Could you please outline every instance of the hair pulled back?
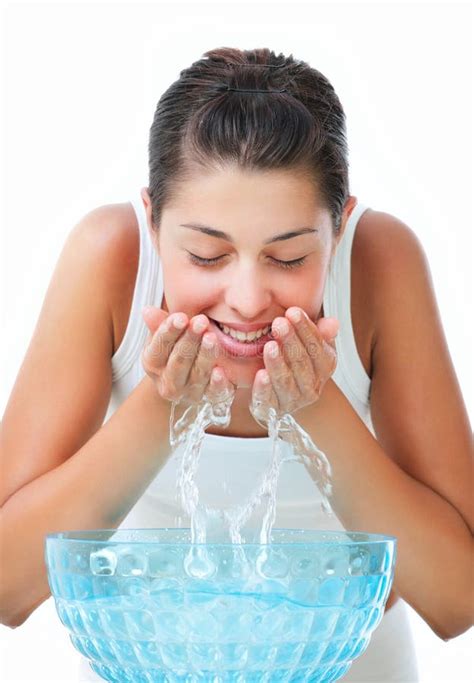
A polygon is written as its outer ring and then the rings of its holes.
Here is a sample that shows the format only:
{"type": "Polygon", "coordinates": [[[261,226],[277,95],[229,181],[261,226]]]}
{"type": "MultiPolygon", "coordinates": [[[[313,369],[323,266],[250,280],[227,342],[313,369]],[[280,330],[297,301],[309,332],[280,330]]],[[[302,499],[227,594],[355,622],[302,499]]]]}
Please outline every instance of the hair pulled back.
{"type": "Polygon", "coordinates": [[[163,93],[157,105],[150,131],[148,151],[149,157],[149,188],[154,228],[159,229],[163,207],[178,195],[183,184],[201,171],[215,171],[233,164],[242,170],[290,170],[309,178],[317,187],[319,201],[330,211],[335,236],[339,232],[344,205],[349,197],[348,154],[344,111],[332,85],[324,75],[303,61],[275,53],[267,48],[249,50],[221,47],[206,52],[202,58],[180,72],[180,77],[163,93]],[[283,93],[248,93],[236,92],[227,88],[274,90],[286,89],[283,93]]]}

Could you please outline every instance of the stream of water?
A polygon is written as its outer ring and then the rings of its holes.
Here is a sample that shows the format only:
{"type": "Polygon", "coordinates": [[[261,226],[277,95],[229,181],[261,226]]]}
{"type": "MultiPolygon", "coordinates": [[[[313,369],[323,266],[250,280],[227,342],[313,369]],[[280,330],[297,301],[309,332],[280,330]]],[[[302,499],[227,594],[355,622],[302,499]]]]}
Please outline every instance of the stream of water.
{"type": "Polygon", "coordinates": [[[229,427],[234,392],[229,391],[223,393],[221,401],[212,404],[205,395],[202,403],[188,406],[180,417],[176,418],[177,403],[173,403],[170,418],[170,443],[173,450],[183,443],[184,451],[177,473],[176,488],[181,507],[191,520],[191,543],[206,544],[211,528],[214,536],[229,538],[233,544],[242,544],[242,528],[256,510],[263,511],[258,521],[259,527],[256,541],[262,544],[268,544],[276,515],[276,495],[278,480],[282,463],[290,459],[296,459],[304,464],[321,493],[322,500],[321,507],[327,516],[335,515],[329,502],[332,491],[330,463],[324,454],[289,413],[278,417],[273,407],[265,411],[256,399],[248,408],[256,421],[267,429],[271,442],[272,456],[269,465],[249,495],[229,508],[220,509],[200,502],[199,491],[195,479],[201,457],[201,452],[206,428],[210,425],[229,427]],[[291,448],[282,448],[285,441],[291,448]],[[269,415],[267,420],[263,415],[269,415]]]}

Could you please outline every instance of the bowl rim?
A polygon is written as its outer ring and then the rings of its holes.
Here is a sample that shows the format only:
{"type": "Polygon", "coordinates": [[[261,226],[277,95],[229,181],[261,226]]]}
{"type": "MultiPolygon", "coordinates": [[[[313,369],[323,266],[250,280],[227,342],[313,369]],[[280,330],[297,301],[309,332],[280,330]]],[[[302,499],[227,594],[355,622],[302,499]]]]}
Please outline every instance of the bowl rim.
{"type": "Polygon", "coordinates": [[[294,532],[295,538],[290,540],[272,541],[268,544],[257,542],[244,542],[240,544],[236,544],[229,541],[214,541],[202,543],[192,543],[189,539],[184,540],[174,539],[169,541],[143,538],[132,538],[136,534],[142,532],[152,533],[165,532],[189,532],[190,537],[191,527],[162,527],[160,528],[110,528],[75,530],[71,530],[48,533],[44,535],[45,542],[52,543],[86,543],[94,544],[99,543],[103,546],[115,546],[124,544],[149,545],[155,543],[160,546],[209,547],[260,547],[293,546],[354,545],[359,546],[393,542],[397,545],[397,537],[392,535],[362,531],[306,529],[294,528],[273,528],[271,534],[278,532],[294,532]],[[108,535],[109,539],[100,536],[108,535]],[[300,534],[301,540],[297,539],[300,534]]]}

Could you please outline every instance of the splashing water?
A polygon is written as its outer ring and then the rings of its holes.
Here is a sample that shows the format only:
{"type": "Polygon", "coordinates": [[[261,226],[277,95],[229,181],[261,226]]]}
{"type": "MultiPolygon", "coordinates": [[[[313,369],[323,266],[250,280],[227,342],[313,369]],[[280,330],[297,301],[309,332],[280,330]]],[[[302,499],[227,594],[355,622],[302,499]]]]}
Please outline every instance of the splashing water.
{"type": "MultiPolygon", "coordinates": [[[[331,466],[325,455],[315,445],[309,436],[288,412],[279,417],[273,407],[266,410],[257,399],[248,408],[256,421],[267,429],[271,440],[272,454],[270,465],[264,472],[260,482],[245,500],[227,509],[219,509],[199,503],[199,492],[195,479],[199,465],[205,430],[211,424],[227,427],[230,423],[234,391],[228,390],[221,395],[221,400],[212,404],[205,395],[202,403],[188,406],[180,418],[175,419],[177,403],[172,404],[170,419],[170,443],[173,450],[180,444],[184,442],[184,452],[177,474],[177,494],[182,508],[191,519],[191,543],[204,544],[209,541],[209,535],[227,536],[233,544],[242,544],[241,529],[260,505],[264,510],[256,542],[268,545],[276,514],[276,493],[280,469],[283,462],[295,460],[303,463],[322,494],[322,510],[327,516],[335,515],[328,500],[332,493],[331,466]],[[282,446],[284,441],[289,445],[290,456],[282,446]]],[[[205,576],[205,558],[201,556],[195,559],[200,561],[205,576]]]]}

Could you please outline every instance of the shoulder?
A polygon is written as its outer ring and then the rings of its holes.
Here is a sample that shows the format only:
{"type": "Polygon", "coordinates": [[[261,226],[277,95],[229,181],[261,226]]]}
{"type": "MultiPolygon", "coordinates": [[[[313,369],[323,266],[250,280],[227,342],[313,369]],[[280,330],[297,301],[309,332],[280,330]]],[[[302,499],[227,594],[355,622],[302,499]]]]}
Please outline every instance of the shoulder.
{"type": "Polygon", "coordinates": [[[76,229],[80,226],[84,233],[88,235],[91,240],[95,242],[98,248],[103,247],[104,253],[110,253],[111,259],[122,253],[124,254],[128,252],[139,243],[138,227],[133,206],[128,202],[123,203],[107,204],[96,207],[87,213],[81,220],[76,229]]]}
{"type": "Polygon", "coordinates": [[[403,221],[391,214],[369,208],[359,219],[354,239],[354,245],[358,245],[366,260],[366,265],[373,269],[377,269],[382,272],[389,261],[391,262],[393,257],[400,256],[405,256],[407,251],[421,253],[423,249],[420,241],[415,232],[403,221]]]}
{"type": "Polygon", "coordinates": [[[389,311],[391,305],[403,305],[402,291],[406,293],[419,281],[424,281],[425,285],[431,286],[431,278],[428,261],[421,241],[413,229],[400,219],[389,213],[368,209],[360,218],[354,238],[354,248],[359,270],[364,274],[365,291],[370,294],[374,332],[374,336],[389,311]]]}
{"type": "MultiPolygon", "coordinates": [[[[351,304],[352,321],[358,350],[367,373],[372,379],[377,354],[384,351],[385,346],[378,343],[387,329],[387,317],[393,316],[394,308],[405,305],[401,293],[401,285],[409,290],[416,278],[424,278],[425,288],[430,282],[428,264],[420,241],[413,230],[405,223],[391,214],[369,208],[359,218],[352,245],[351,304]],[[401,283],[402,273],[404,282],[401,283]]],[[[392,326],[393,318],[388,320],[388,326],[392,326]]]]}
{"type": "Polygon", "coordinates": [[[80,243],[91,250],[101,262],[101,277],[105,280],[103,290],[105,289],[113,337],[113,353],[118,348],[126,327],[134,289],[139,260],[139,230],[134,208],[130,202],[101,205],[87,213],[73,231],[80,230],[82,234],[80,243]]]}

